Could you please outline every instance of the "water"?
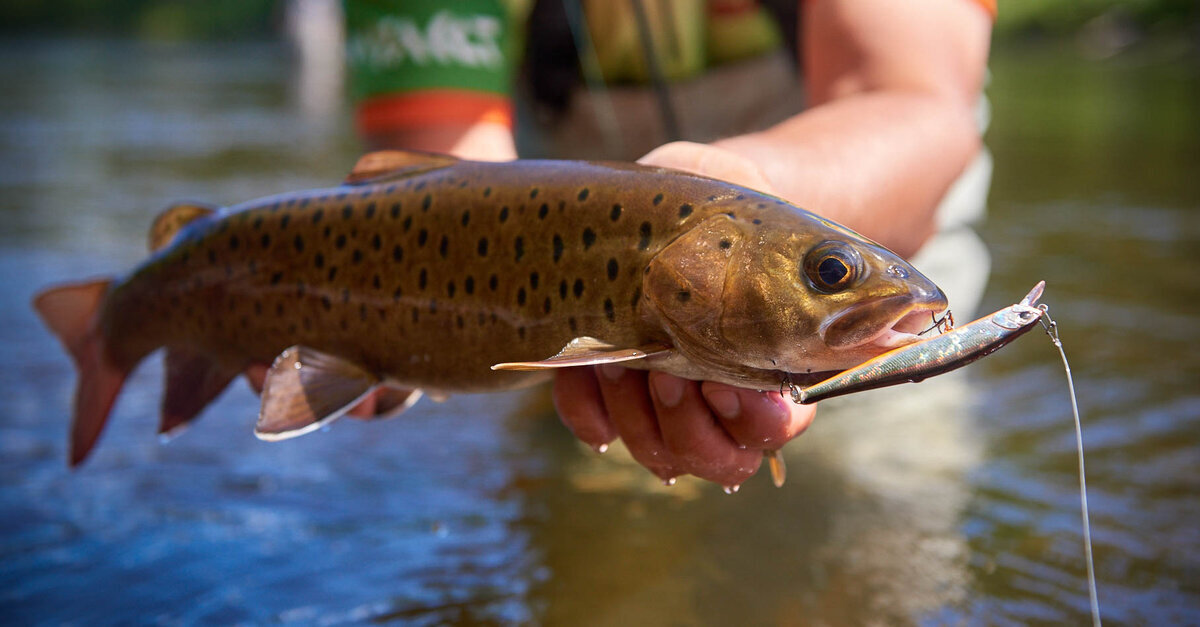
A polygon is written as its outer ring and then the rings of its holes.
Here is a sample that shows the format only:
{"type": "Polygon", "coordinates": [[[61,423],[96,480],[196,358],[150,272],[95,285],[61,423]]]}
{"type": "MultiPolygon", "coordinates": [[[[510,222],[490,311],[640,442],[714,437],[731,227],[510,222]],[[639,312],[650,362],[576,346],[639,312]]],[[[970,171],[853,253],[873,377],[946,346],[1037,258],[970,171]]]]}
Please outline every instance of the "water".
{"type": "MultiPolygon", "coordinates": [[[[64,467],[71,365],[27,307],[34,290],[52,281],[123,271],[141,257],[150,216],[178,198],[229,203],[282,190],[326,185],[341,178],[358,153],[345,110],[325,111],[281,48],[271,45],[156,45],[96,40],[0,43],[0,83],[10,87],[0,105],[0,326],[5,374],[0,380],[0,615],[19,622],[409,622],[605,624],[1083,623],[1089,620],[1069,403],[1057,355],[1038,331],[958,374],[896,391],[827,403],[811,431],[787,447],[789,483],[777,491],[763,470],[734,496],[691,480],[667,489],[613,450],[600,457],[578,445],[555,420],[546,393],[452,397],[384,423],[339,422],[326,432],[281,443],[258,442],[251,434],[256,398],[238,382],[188,433],[163,446],[154,440],[161,368],[150,362],[130,380],[93,459],[76,472],[64,467]]],[[[1198,266],[1200,259],[1200,73],[1196,66],[1121,59],[1093,65],[1064,53],[1000,52],[993,63],[991,147],[997,160],[990,215],[981,232],[993,251],[993,276],[982,311],[1011,303],[1040,278],[1075,371],[1083,414],[1098,582],[1104,618],[1112,623],[1176,624],[1200,621],[1200,436],[1198,266]]]]}

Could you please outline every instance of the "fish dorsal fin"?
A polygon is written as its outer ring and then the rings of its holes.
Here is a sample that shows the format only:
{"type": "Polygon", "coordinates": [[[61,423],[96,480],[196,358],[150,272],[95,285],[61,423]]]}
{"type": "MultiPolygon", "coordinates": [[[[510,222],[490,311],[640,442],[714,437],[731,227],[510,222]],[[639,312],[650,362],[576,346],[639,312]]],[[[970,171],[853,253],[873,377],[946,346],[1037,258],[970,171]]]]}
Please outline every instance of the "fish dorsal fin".
{"type": "Polygon", "coordinates": [[[451,165],[457,162],[457,158],[446,155],[410,151],[385,150],[368,153],[362,156],[344,182],[352,185],[406,177],[451,165]]]}
{"type": "Polygon", "coordinates": [[[284,350],[269,369],[263,387],[260,412],[254,433],[258,438],[271,441],[291,438],[310,432],[338,418],[351,409],[374,388],[379,381],[377,377],[361,367],[347,360],[303,346],[297,345],[284,350]]]}
{"type": "Polygon", "coordinates": [[[179,231],[189,223],[212,214],[219,208],[215,206],[189,202],[173,204],[160,213],[153,222],[148,237],[149,250],[153,252],[161,249],[171,242],[179,231]]]}
{"type": "Polygon", "coordinates": [[[529,371],[605,364],[622,362],[641,359],[669,352],[671,347],[661,344],[652,344],[635,348],[621,348],[598,339],[584,336],[573,339],[555,355],[544,360],[531,362],[509,362],[492,365],[491,370],[529,371]]]}

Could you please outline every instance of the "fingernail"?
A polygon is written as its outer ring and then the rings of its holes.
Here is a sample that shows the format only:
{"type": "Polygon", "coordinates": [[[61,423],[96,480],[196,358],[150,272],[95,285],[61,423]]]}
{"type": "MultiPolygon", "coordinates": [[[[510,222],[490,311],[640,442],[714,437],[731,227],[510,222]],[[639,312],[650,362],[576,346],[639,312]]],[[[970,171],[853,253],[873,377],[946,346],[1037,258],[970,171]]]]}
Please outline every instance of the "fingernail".
{"type": "Polygon", "coordinates": [[[678,406],[682,399],[686,382],[682,379],[672,376],[656,376],[653,380],[654,391],[660,403],[666,407],[671,408],[678,406]]]}
{"type": "Polygon", "coordinates": [[[609,381],[617,381],[621,379],[626,369],[618,365],[606,364],[598,367],[602,376],[609,381]]]}
{"type": "Polygon", "coordinates": [[[735,392],[728,390],[718,390],[712,392],[707,395],[707,399],[709,406],[722,417],[728,419],[736,418],[740,412],[740,400],[735,392]]]}
{"type": "Polygon", "coordinates": [[[735,484],[733,485],[723,487],[724,492],[728,495],[736,494],[740,489],[740,484],[735,484]]]}
{"type": "Polygon", "coordinates": [[[672,477],[662,480],[665,487],[671,487],[675,485],[677,481],[676,477],[672,477]]]}
{"type": "Polygon", "coordinates": [[[606,443],[602,443],[594,446],[593,449],[599,454],[603,454],[609,449],[609,445],[606,443]]]}

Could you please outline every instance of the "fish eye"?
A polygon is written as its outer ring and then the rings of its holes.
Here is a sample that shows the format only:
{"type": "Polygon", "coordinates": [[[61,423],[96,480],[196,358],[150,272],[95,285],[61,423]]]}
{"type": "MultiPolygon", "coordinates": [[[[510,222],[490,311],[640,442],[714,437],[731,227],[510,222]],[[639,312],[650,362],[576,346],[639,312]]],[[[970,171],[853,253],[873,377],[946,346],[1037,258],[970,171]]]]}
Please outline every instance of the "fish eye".
{"type": "Polygon", "coordinates": [[[834,293],[847,288],[855,282],[861,272],[861,260],[853,249],[841,242],[824,242],[813,249],[804,257],[804,272],[810,283],[818,290],[827,293],[834,293]]]}

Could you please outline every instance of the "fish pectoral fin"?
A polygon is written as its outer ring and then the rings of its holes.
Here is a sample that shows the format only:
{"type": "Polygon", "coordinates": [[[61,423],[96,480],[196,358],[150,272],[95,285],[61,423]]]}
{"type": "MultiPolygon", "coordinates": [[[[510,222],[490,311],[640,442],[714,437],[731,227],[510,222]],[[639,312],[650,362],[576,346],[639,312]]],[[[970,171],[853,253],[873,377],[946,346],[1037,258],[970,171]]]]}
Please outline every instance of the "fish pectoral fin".
{"type": "Polygon", "coordinates": [[[238,373],[240,369],[224,367],[205,354],[185,349],[169,348],[166,353],[164,370],[165,390],[161,410],[159,434],[170,437],[177,435],[206,406],[222,392],[238,373]]]}
{"type": "Polygon", "coordinates": [[[380,382],[377,377],[360,366],[342,358],[306,347],[297,345],[283,351],[269,369],[263,387],[260,412],[254,434],[261,439],[270,441],[286,439],[308,433],[340,417],[361,401],[380,382]]]}
{"type": "Polygon", "coordinates": [[[197,220],[213,214],[219,208],[213,205],[190,202],[173,204],[163,211],[155,218],[148,235],[148,248],[152,252],[162,249],[169,244],[183,227],[197,220]]]}
{"type": "Polygon", "coordinates": [[[349,185],[361,184],[406,177],[451,165],[457,162],[457,158],[447,155],[412,151],[384,150],[367,153],[362,156],[344,182],[349,185]]]}
{"type": "Polygon", "coordinates": [[[670,352],[671,348],[663,344],[654,344],[633,348],[622,348],[595,338],[585,336],[573,339],[556,354],[544,360],[531,362],[509,362],[492,365],[491,370],[530,371],[596,365],[622,362],[642,359],[670,352]]]}
{"type": "Polygon", "coordinates": [[[362,420],[382,420],[395,418],[417,403],[424,396],[421,389],[406,389],[381,385],[376,388],[374,392],[347,412],[347,416],[362,420]]]}

